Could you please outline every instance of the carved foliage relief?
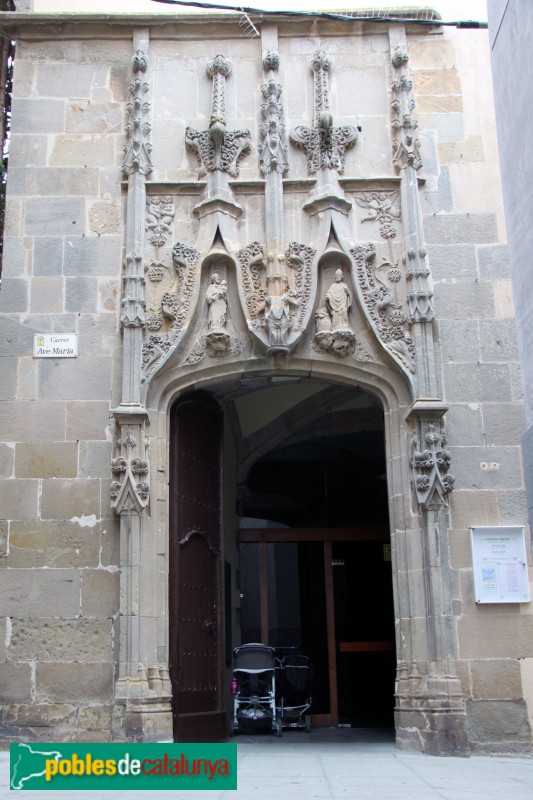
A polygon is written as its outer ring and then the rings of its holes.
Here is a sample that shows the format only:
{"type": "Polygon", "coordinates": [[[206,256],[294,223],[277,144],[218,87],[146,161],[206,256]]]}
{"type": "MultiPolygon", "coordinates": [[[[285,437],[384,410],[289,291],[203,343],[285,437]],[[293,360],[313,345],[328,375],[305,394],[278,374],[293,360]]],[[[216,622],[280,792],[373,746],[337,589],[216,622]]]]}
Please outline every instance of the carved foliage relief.
{"type": "Polygon", "coordinates": [[[259,242],[253,242],[237,254],[246,306],[246,314],[250,328],[260,334],[269,345],[283,347],[287,346],[290,334],[301,330],[310,304],[312,281],[312,264],[316,251],[312,248],[296,242],[291,242],[284,254],[266,253],[263,247],[259,242]]]}
{"type": "Polygon", "coordinates": [[[367,313],[378,336],[389,353],[411,374],[415,371],[414,345],[410,333],[410,316],[409,312],[406,259],[401,252],[401,242],[396,243],[401,217],[398,191],[372,191],[355,195],[356,204],[365,211],[361,217],[361,224],[372,223],[369,227],[378,233],[378,240],[354,247],[351,251],[355,261],[357,278],[367,313]]]}

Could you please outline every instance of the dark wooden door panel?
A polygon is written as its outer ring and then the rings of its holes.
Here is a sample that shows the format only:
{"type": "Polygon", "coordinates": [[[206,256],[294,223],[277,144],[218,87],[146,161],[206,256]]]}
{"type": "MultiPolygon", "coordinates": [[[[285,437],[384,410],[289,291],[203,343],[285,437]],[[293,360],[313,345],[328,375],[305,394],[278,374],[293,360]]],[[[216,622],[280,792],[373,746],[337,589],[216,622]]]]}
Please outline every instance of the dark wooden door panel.
{"type": "Polygon", "coordinates": [[[183,400],[174,407],[171,417],[170,545],[169,595],[170,599],[170,660],[173,696],[174,736],[179,741],[217,740],[225,736],[223,701],[222,671],[224,648],[222,618],[222,575],[221,494],[222,480],[221,467],[222,421],[219,407],[209,398],[183,400]]]}

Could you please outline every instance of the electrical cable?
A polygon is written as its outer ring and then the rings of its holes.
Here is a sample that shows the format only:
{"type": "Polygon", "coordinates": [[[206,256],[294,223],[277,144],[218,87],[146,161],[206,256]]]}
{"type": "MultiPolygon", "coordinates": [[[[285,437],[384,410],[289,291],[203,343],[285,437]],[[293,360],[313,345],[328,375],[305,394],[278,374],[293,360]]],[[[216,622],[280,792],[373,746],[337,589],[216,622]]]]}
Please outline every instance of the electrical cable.
{"type": "MultiPolygon", "coordinates": [[[[391,15],[388,11],[386,16],[378,16],[361,12],[335,12],[313,11],[271,11],[250,7],[208,3],[197,0],[150,0],[153,2],[170,5],[187,6],[210,10],[232,11],[243,14],[256,14],[264,16],[272,16],[311,17],[341,21],[364,22],[400,22],[404,24],[414,24],[430,26],[449,26],[461,29],[488,29],[488,22],[469,20],[447,21],[434,18],[409,18],[391,15]]],[[[428,14],[427,10],[421,12],[428,14]]]]}

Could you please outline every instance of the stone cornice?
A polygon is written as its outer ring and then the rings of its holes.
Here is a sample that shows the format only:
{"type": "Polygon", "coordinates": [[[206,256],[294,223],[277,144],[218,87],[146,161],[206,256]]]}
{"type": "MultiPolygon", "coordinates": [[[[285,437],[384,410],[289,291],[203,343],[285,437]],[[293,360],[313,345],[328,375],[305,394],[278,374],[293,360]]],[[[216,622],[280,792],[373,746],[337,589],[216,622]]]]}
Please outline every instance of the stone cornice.
{"type": "MultiPolygon", "coordinates": [[[[220,38],[220,31],[215,31],[211,34],[205,30],[206,26],[232,26],[232,38],[248,38],[246,31],[239,24],[242,13],[228,11],[218,13],[197,11],[193,13],[118,13],[0,12],[0,35],[39,40],[47,38],[94,38],[115,39],[130,35],[132,30],[141,27],[150,29],[151,37],[182,38],[195,34],[195,29],[201,28],[203,38],[220,38]]],[[[404,24],[403,19],[414,17],[420,9],[403,8],[392,11],[399,20],[391,22],[375,20],[371,21],[359,19],[355,16],[349,17],[344,21],[320,16],[320,12],[292,16],[274,12],[250,14],[256,26],[266,23],[297,27],[302,35],[315,28],[317,23],[324,27],[324,34],[345,35],[344,24],[355,26],[354,32],[364,26],[372,26],[372,33],[379,27],[385,31],[389,25],[404,24]]],[[[413,25],[412,29],[419,35],[427,33],[434,34],[439,27],[439,20],[435,19],[435,25],[413,25]]],[[[412,32],[408,22],[406,27],[412,32]]]]}

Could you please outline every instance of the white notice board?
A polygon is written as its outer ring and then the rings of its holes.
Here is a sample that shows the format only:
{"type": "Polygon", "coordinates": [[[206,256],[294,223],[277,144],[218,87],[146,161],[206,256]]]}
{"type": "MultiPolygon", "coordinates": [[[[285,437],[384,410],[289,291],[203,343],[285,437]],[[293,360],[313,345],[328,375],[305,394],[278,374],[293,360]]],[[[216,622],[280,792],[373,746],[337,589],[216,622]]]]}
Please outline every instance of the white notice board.
{"type": "Polygon", "coordinates": [[[521,603],[530,602],[525,536],[524,528],[517,526],[500,526],[496,527],[470,527],[476,603],[521,603]]]}

